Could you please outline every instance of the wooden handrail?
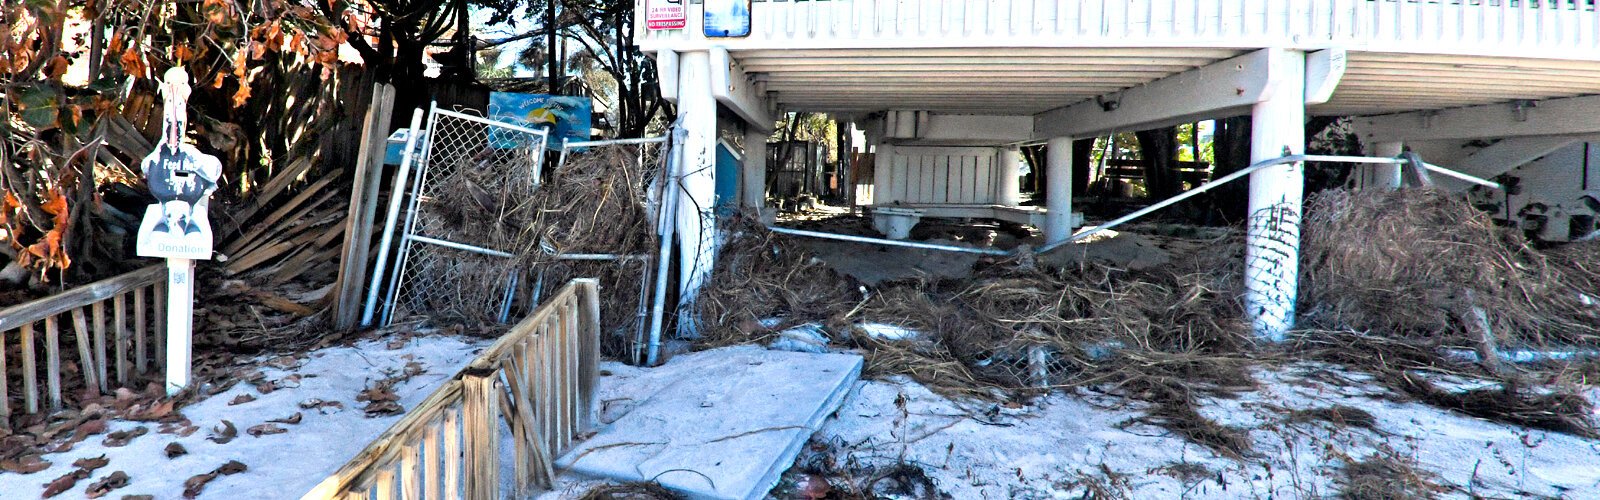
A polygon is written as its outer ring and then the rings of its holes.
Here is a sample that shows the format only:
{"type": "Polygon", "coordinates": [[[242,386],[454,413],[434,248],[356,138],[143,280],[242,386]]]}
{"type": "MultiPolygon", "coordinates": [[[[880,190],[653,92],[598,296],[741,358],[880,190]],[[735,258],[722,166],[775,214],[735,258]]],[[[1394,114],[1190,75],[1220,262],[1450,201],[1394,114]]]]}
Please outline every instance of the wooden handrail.
{"type": "Polygon", "coordinates": [[[499,424],[502,417],[512,430],[517,451],[515,481],[520,491],[533,482],[546,487],[553,481],[552,457],[572,444],[581,432],[595,425],[593,393],[598,375],[599,342],[598,281],[584,278],[569,282],[525,319],[516,324],[410,412],[377,437],[358,454],[302,497],[306,499],[366,498],[376,491],[378,498],[421,498],[420,484],[435,494],[448,489],[474,499],[498,497],[499,424]],[[395,492],[397,474],[400,492],[395,492]]]}
{"type": "Polygon", "coordinates": [[[153,284],[164,279],[165,267],[161,265],[154,265],[137,270],[70,289],[57,294],[5,308],[0,310],[0,331],[9,331],[47,318],[114,297],[119,294],[133,289],[153,284]]]}

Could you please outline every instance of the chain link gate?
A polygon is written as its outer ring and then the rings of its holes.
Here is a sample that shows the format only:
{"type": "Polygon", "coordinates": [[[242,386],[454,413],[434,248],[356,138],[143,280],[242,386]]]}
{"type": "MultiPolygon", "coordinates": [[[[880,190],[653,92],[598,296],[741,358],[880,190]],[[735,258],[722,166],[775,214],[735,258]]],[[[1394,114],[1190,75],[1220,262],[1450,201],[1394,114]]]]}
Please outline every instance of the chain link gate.
{"type": "Polygon", "coordinates": [[[410,200],[400,237],[396,263],[381,323],[388,324],[393,318],[422,313],[501,322],[507,321],[518,278],[512,243],[516,235],[502,230],[495,221],[516,203],[529,199],[538,186],[548,137],[548,132],[438,108],[436,102],[430,110],[416,175],[410,187],[410,200]],[[488,241],[461,241],[475,238],[457,232],[467,225],[490,225],[495,228],[488,241]]]}

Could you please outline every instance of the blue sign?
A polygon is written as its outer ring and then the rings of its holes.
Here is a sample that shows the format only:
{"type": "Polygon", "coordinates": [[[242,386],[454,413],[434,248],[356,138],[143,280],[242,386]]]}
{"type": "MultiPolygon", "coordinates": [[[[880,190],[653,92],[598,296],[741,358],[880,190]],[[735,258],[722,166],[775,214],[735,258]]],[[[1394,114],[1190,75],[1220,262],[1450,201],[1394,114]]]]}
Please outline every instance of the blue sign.
{"type": "Polygon", "coordinates": [[[592,104],[590,98],[573,96],[555,96],[544,94],[531,94],[491,92],[488,117],[491,119],[549,131],[547,149],[560,150],[564,139],[568,141],[589,141],[592,124],[592,104]]]}
{"type": "Polygon", "coordinates": [[[751,25],[751,0],[704,0],[704,35],[708,37],[744,37],[750,35],[751,25]]]}

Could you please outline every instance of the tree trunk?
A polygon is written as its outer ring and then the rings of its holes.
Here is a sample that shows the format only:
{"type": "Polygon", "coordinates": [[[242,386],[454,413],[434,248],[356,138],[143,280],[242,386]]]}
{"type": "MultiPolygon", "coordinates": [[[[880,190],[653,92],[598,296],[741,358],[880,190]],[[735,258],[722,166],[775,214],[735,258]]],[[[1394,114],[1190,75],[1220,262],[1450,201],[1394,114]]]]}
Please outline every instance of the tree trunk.
{"type": "MultiPolygon", "coordinates": [[[[1214,153],[1216,164],[1213,170],[1212,179],[1218,178],[1238,171],[1248,166],[1250,162],[1251,130],[1252,116],[1241,116],[1217,120],[1214,135],[1214,153]]],[[[1241,180],[1216,188],[1208,193],[1211,207],[1210,213],[1221,217],[1223,221],[1228,223],[1244,220],[1248,207],[1248,180],[1241,180]]]]}
{"type": "Polygon", "coordinates": [[[1139,142],[1147,192],[1150,198],[1156,200],[1165,199],[1178,194],[1181,186],[1177,176],[1176,163],[1177,135],[1175,127],[1162,128],[1136,132],[1135,134],[1139,142]]]}

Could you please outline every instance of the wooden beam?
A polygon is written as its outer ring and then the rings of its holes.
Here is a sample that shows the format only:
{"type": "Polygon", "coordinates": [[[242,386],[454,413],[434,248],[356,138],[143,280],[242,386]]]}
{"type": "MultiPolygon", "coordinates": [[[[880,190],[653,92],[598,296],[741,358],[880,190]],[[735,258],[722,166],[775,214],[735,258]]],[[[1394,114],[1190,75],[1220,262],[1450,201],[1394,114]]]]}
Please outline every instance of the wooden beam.
{"type": "Polygon", "coordinates": [[[1329,101],[1346,73],[1347,67],[1347,55],[1345,49],[1339,48],[1333,48],[1310,53],[1306,57],[1306,76],[1305,99],[1306,104],[1311,105],[1323,104],[1329,101]]]}
{"type": "Polygon", "coordinates": [[[390,84],[377,84],[366,116],[362,140],[363,147],[359,152],[351,192],[339,269],[334,288],[336,297],[333,314],[334,329],[349,330],[355,328],[360,318],[364,287],[367,283],[372,230],[375,223],[389,125],[392,117],[395,89],[390,84]]]}
{"type": "Polygon", "coordinates": [[[5,308],[0,310],[0,331],[7,331],[40,321],[46,317],[64,313],[76,308],[101,301],[137,287],[145,286],[165,278],[165,270],[161,265],[156,265],[94,282],[43,298],[5,308]]]}
{"type": "Polygon", "coordinates": [[[1044,140],[1054,137],[1091,137],[1119,131],[1141,130],[1190,122],[1205,118],[1243,114],[1253,105],[1266,99],[1285,68],[1295,68],[1282,62],[1288,51],[1280,49],[1264,49],[1164,78],[1144,85],[1101,96],[1096,100],[1089,100],[1035,115],[1034,139],[1044,140]]]}
{"type": "Polygon", "coordinates": [[[710,50],[710,78],[712,95],[720,103],[728,108],[758,130],[770,133],[775,128],[775,122],[768,110],[769,106],[764,93],[758,93],[755,83],[736,61],[732,59],[726,49],[718,47],[710,50]]]}
{"type": "Polygon", "coordinates": [[[1600,115],[1600,95],[1590,96],[1552,99],[1534,102],[1532,106],[1521,106],[1511,103],[1491,104],[1462,108],[1363,117],[1353,120],[1352,124],[1362,140],[1403,141],[1492,138],[1600,133],[1600,121],[1594,118],[1600,115]]]}

